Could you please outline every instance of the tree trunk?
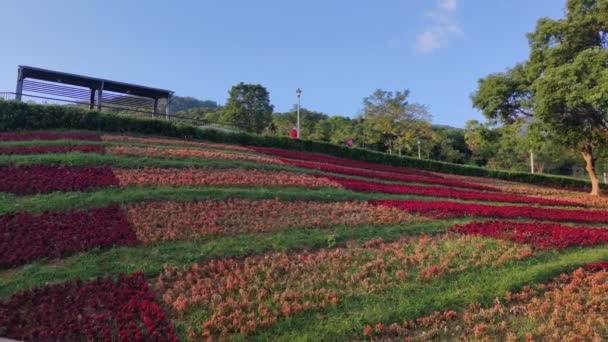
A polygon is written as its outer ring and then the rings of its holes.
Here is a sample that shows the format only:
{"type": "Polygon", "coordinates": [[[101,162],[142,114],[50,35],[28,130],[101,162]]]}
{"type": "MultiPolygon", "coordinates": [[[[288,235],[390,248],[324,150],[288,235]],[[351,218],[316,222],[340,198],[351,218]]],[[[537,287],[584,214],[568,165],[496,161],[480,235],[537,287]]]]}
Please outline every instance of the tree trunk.
{"type": "Polygon", "coordinates": [[[584,148],[581,153],[586,163],[586,172],[587,170],[592,185],[592,189],[590,194],[595,196],[599,196],[600,194],[599,180],[596,173],[595,166],[596,158],[593,154],[593,148],[584,148]]]}

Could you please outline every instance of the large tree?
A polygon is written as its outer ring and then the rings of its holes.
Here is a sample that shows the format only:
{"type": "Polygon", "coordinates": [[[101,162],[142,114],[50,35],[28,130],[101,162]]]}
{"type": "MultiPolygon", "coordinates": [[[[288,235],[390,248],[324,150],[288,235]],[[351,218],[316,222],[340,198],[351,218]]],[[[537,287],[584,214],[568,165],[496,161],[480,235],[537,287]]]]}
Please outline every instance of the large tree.
{"type": "Polygon", "coordinates": [[[249,132],[260,133],[272,123],[272,117],[273,107],[270,103],[268,91],[262,86],[258,84],[246,84],[242,82],[230,88],[229,98],[223,110],[220,118],[223,122],[237,126],[249,132]]]}
{"type": "Polygon", "coordinates": [[[431,132],[430,115],[425,105],[408,102],[409,90],[392,92],[377,89],[371,96],[364,98],[364,111],[362,117],[368,133],[367,141],[373,143],[382,143],[386,146],[389,153],[398,152],[400,155],[402,151],[409,152],[415,149],[418,139],[429,136],[431,132]]]}
{"type": "Polygon", "coordinates": [[[509,123],[522,116],[532,116],[555,133],[561,143],[578,151],[585,160],[587,172],[592,184],[591,194],[599,196],[599,183],[595,166],[599,150],[606,145],[608,136],[608,0],[568,0],[565,18],[557,20],[543,18],[538,21],[535,32],[527,34],[531,51],[528,60],[503,73],[494,74],[480,80],[478,90],[472,97],[473,105],[481,110],[488,118],[509,123]]]}

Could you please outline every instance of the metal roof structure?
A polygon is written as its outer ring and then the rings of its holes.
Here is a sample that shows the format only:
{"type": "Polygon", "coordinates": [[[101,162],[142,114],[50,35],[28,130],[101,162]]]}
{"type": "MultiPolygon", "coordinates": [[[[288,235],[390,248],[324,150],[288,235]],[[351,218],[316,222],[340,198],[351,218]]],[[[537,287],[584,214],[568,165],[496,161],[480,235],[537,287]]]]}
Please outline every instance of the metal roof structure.
{"type": "Polygon", "coordinates": [[[19,65],[18,70],[16,97],[20,101],[24,90],[37,93],[73,99],[80,103],[84,101],[88,102],[91,109],[104,107],[104,101],[108,102],[108,107],[128,109],[130,107],[137,108],[150,105],[152,113],[157,113],[159,100],[166,100],[165,114],[169,114],[169,108],[168,104],[174,92],[169,90],[144,86],[75,74],[27,66],[19,65]],[[104,91],[114,94],[104,96],[104,91]]]}

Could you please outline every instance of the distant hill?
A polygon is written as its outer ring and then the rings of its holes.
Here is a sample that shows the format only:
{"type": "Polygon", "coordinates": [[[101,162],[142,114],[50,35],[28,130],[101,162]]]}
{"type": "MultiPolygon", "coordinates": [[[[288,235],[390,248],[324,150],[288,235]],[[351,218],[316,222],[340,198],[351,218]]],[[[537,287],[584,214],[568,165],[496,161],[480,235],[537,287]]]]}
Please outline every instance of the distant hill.
{"type": "Polygon", "coordinates": [[[202,108],[204,109],[215,110],[220,106],[214,101],[208,100],[200,100],[189,96],[185,97],[178,96],[174,96],[170,104],[171,112],[174,113],[185,111],[192,109],[202,108]]]}

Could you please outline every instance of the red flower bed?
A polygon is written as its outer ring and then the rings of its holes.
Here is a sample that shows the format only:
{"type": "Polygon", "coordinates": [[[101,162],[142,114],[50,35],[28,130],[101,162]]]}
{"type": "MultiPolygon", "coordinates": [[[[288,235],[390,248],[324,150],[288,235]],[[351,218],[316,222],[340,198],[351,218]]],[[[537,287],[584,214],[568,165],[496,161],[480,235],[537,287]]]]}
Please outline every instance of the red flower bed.
{"type": "Polygon", "coordinates": [[[231,185],[262,186],[298,186],[310,188],[331,187],[339,187],[338,184],[327,179],[306,174],[284,171],[275,171],[239,168],[219,169],[221,168],[202,168],[184,169],[162,168],[144,168],[142,169],[115,169],[113,170],[121,186],[138,185],[176,186],[231,185]]]}
{"type": "Polygon", "coordinates": [[[320,177],[326,178],[339,184],[347,189],[360,192],[376,192],[396,194],[406,194],[437,197],[443,197],[467,200],[472,200],[502,202],[553,205],[572,206],[580,206],[580,204],[561,200],[547,199],[509,194],[491,193],[476,191],[470,191],[446,188],[411,185],[405,185],[381,183],[340,177],[336,176],[327,176],[317,175],[320,177]]]}
{"type": "Polygon", "coordinates": [[[63,133],[41,132],[31,132],[27,133],[0,133],[0,141],[16,141],[39,140],[80,140],[101,141],[100,136],[95,134],[79,133],[63,133]]]}
{"type": "Polygon", "coordinates": [[[294,159],[325,163],[330,163],[344,166],[382,171],[406,174],[413,174],[435,178],[439,178],[441,177],[430,172],[408,168],[385,165],[353,160],[330,156],[293,151],[268,148],[258,147],[251,147],[251,149],[257,152],[280,157],[294,159]]]}
{"type": "Polygon", "coordinates": [[[7,301],[0,301],[0,334],[8,338],[33,341],[178,341],[174,331],[161,307],[157,304],[142,273],[136,273],[129,276],[120,275],[116,280],[109,278],[99,278],[93,282],[84,283],[78,280],[62,284],[41,287],[15,294],[7,301]]]}
{"type": "Polygon", "coordinates": [[[0,155],[11,155],[34,154],[61,153],[77,152],[90,153],[103,153],[104,151],[103,146],[92,145],[90,146],[43,146],[21,147],[0,147],[0,155]]]}
{"type": "Polygon", "coordinates": [[[502,239],[507,239],[517,243],[522,243],[531,244],[538,248],[547,249],[559,249],[574,246],[589,246],[608,243],[608,230],[599,228],[579,227],[574,227],[551,223],[543,223],[535,222],[531,223],[500,221],[487,221],[479,222],[475,221],[464,225],[455,225],[450,228],[451,231],[469,235],[485,236],[502,239]]]}
{"type": "Polygon", "coordinates": [[[599,261],[601,262],[597,262],[590,264],[586,265],[585,268],[586,270],[591,272],[608,271],[608,262],[606,261],[599,261]]]}
{"type": "Polygon", "coordinates": [[[76,191],[87,190],[119,184],[110,166],[89,167],[63,166],[51,165],[2,165],[0,168],[0,192],[8,192],[20,195],[27,195],[39,193],[46,193],[56,191],[76,191]]]}
{"type": "Polygon", "coordinates": [[[86,211],[73,211],[62,213],[52,213],[46,212],[38,215],[22,212],[0,216],[0,268],[6,268],[16,266],[41,258],[60,258],[96,247],[108,247],[115,244],[132,245],[136,244],[136,235],[125,215],[117,205],[103,208],[97,208],[86,211]]]}
{"type": "Polygon", "coordinates": [[[329,164],[310,162],[299,161],[287,159],[281,159],[284,163],[303,168],[315,169],[327,172],[329,172],[364,177],[396,181],[423,183],[433,184],[472,189],[494,191],[498,191],[497,189],[489,186],[463,182],[455,180],[450,180],[439,178],[432,178],[413,175],[408,175],[373,171],[346,167],[329,164]]]}
{"type": "Polygon", "coordinates": [[[526,218],[542,220],[573,222],[608,223],[608,212],[601,210],[573,210],[553,208],[544,208],[520,206],[502,206],[453,202],[431,201],[405,200],[373,200],[368,203],[397,207],[407,211],[417,213],[434,218],[447,218],[473,216],[503,218],[526,218]]]}

